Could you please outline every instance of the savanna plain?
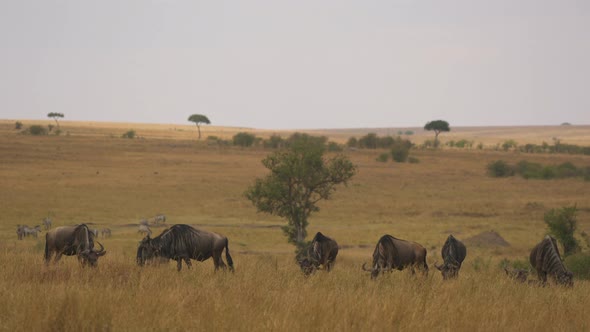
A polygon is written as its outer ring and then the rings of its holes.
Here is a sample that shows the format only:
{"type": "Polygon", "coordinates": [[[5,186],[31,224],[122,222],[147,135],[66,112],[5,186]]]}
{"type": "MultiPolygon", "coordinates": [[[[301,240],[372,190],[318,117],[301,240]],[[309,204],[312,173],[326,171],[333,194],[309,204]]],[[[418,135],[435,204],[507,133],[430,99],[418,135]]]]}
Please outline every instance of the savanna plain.
{"type": "MultiPolygon", "coordinates": [[[[275,133],[287,138],[288,132],[216,127],[202,127],[203,139],[197,140],[194,126],[62,122],[62,136],[33,136],[17,134],[13,121],[0,120],[0,330],[17,331],[199,330],[204,331],[395,331],[399,330],[462,331],[590,331],[590,281],[576,279],[573,289],[552,285],[544,287],[518,283],[507,278],[499,263],[506,259],[526,262],[531,248],[548,232],[542,216],[548,209],[576,205],[578,209],[578,229],[590,233],[590,184],[582,179],[527,180],[520,177],[492,178],[486,174],[486,164],[499,159],[514,163],[524,159],[549,165],[568,161],[578,166],[590,166],[589,156],[558,154],[529,154],[482,149],[414,149],[410,152],[420,163],[377,162],[378,150],[343,150],[344,154],[358,166],[358,172],[347,185],[339,187],[331,200],[319,203],[321,210],[310,217],[309,238],[319,231],[337,240],[341,247],[333,272],[319,271],[305,278],[294,261],[294,250],[280,230],[285,220],[257,212],[243,194],[256,178],[268,174],[260,161],[273,150],[258,148],[240,148],[207,143],[206,137],[212,135],[228,139],[238,131],[246,130],[264,138],[275,133]],[[139,220],[164,213],[168,224],[191,224],[229,237],[229,248],[235,264],[235,273],[215,271],[211,259],[177,273],[175,263],[138,267],[135,262],[136,248],[143,235],[136,233],[139,220]],[[45,216],[53,218],[53,227],[85,223],[92,228],[111,228],[113,237],[98,239],[108,251],[96,268],[82,268],[74,257],[64,257],[57,265],[44,265],[45,231],[37,238],[16,239],[16,224],[38,225],[45,216]],[[431,268],[427,276],[398,270],[373,280],[360,266],[369,261],[378,238],[385,234],[420,243],[428,250],[427,262],[431,268]],[[441,262],[440,249],[449,233],[462,240],[493,230],[509,243],[508,247],[487,243],[470,246],[458,280],[444,281],[432,263],[441,262]],[[136,129],[139,139],[120,138],[127,129],[136,129]]],[[[574,144],[590,145],[589,126],[555,127],[526,127],[505,129],[485,128],[452,131],[448,137],[471,139],[493,145],[509,138],[523,143],[549,141],[554,137],[575,137],[574,144]]],[[[312,131],[343,143],[349,137],[365,135],[365,131],[312,131]]],[[[417,132],[411,139],[419,141],[432,134],[417,132]]],[[[156,236],[165,228],[152,228],[156,236]]]]}

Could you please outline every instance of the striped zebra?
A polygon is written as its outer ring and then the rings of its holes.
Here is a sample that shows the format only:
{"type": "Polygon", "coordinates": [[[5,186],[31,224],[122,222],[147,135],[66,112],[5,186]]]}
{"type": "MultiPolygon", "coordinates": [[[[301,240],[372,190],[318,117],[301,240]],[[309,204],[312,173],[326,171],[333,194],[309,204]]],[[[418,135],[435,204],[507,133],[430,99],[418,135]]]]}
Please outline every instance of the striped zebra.
{"type": "Polygon", "coordinates": [[[549,235],[547,235],[543,240],[532,249],[530,256],[530,262],[532,266],[537,272],[539,280],[544,284],[546,284],[548,275],[558,284],[573,287],[573,273],[566,268],[562,261],[558,248],[556,239],[549,235]]]}
{"type": "Polygon", "coordinates": [[[52,225],[52,221],[50,217],[45,217],[43,220],[43,224],[45,228],[45,230],[47,230],[51,229],[52,225]]]}

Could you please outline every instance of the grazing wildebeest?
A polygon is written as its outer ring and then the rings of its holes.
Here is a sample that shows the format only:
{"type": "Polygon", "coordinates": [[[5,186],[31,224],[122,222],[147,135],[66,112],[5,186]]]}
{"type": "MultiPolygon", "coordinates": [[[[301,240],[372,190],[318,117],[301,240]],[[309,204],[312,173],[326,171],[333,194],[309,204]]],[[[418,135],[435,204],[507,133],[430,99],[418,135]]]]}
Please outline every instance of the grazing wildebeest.
{"type": "Polygon", "coordinates": [[[504,269],[506,273],[510,278],[522,283],[525,283],[527,280],[529,272],[527,269],[519,269],[515,268],[505,267],[504,269]]]}
{"type": "Polygon", "coordinates": [[[64,226],[58,227],[47,232],[44,258],[46,263],[49,263],[54,253],[55,255],[55,262],[59,261],[62,255],[70,256],[77,255],[79,261],[83,266],[88,264],[93,267],[97,267],[98,258],[106,254],[103,245],[96,241],[102,247],[98,251],[94,249],[94,235],[85,224],[71,226],[64,226]]]}
{"type": "Polygon", "coordinates": [[[47,217],[46,216],[43,220],[43,224],[45,228],[45,230],[47,230],[51,229],[52,225],[52,221],[51,218],[47,217]]]}
{"type": "Polygon", "coordinates": [[[547,235],[543,240],[532,249],[530,256],[530,262],[533,268],[537,270],[538,277],[542,284],[546,284],[548,274],[552,277],[557,284],[565,285],[571,287],[573,286],[573,273],[566,268],[562,261],[558,248],[556,239],[549,235],[547,235]]]}
{"type": "Polygon", "coordinates": [[[140,224],[138,228],[138,233],[140,233],[146,235],[151,236],[152,233],[148,225],[140,224]]]}
{"type": "Polygon", "coordinates": [[[338,253],[338,245],[336,241],[324,235],[320,232],[318,232],[313,239],[307,248],[306,257],[299,261],[299,264],[304,274],[308,275],[312,273],[322,265],[328,273],[332,268],[338,253]]]}
{"type": "Polygon", "coordinates": [[[393,269],[402,270],[408,267],[415,273],[414,266],[422,267],[425,274],[428,274],[428,266],[426,260],[427,251],[423,246],[417,243],[395,238],[390,235],[384,235],[379,240],[374,250],[373,257],[372,269],[367,269],[363,263],[363,270],[371,272],[371,277],[376,278],[381,271],[392,271],[393,269]]]}
{"type": "Polygon", "coordinates": [[[148,226],[149,225],[149,221],[147,219],[144,219],[140,220],[139,224],[142,225],[148,226]]]}
{"type": "Polygon", "coordinates": [[[140,242],[137,252],[137,261],[138,265],[143,266],[149,260],[156,258],[172,259],[177,261],[177,270],[181,270],[183,259],[189,268],[191,267],[190,259],[194,259],[198,261],[204,261],[212,257],[216,271],[219,267],[225,269],[226,266],[221,257],[224,248],[226,257],[230,270],[233,271],[233,261],[230,255],[228,245],[228,239],[224,236],[211,232],[194,228],[190,226],[182,224],[178,224],[164,231],[159,235],[153,238],[148,235],[140,242]]]}
{"type": "Polygon", "coordinates": [[[464,244],[460,241],[456,239],[453,235],[449,235],[441,250],[441,255],[444,261],[443,265],[434,264],[437,269],[441,271],[444,280],[452,279],[457,278],[461,265],[464,260],[466,256],[466,248],[464,244]]]}
{"type": "Polygon", "coordinates": [[[103,238],[110,237],[112,234],[110,229],[108,228],[104,228],[101,230],[101,234],[103,238]]]}

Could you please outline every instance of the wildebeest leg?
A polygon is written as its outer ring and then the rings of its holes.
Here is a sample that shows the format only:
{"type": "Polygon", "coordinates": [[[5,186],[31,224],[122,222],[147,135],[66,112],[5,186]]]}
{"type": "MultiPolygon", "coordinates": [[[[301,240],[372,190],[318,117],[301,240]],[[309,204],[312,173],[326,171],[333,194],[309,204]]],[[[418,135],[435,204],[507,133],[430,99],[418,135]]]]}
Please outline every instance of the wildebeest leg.
{"type": "Polygon", "coordinates": [[[177,258],[177,270],[180,271],[181,271],[182,265],[182,258],[177,258]]]}
{"type": "Polygon", "coordinates": [[[61,252],[57,252],[54,259],[54,263],[56,263],[61,259],[62,255],[62,253],[61,252]]]}
{"type": "Polygon", "coordinates": [[[186,258],[184,259],[188,269],[191,269],[192,265],[191,260],[190,262],[190,258],[186,258]]]}

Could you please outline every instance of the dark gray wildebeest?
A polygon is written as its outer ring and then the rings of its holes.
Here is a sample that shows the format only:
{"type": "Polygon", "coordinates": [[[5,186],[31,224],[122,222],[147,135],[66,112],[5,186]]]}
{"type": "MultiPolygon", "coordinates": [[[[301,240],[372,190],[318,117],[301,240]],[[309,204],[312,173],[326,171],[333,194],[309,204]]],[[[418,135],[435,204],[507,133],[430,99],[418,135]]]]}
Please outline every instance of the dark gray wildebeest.
{"type": "Polygon", "coordinates": [[[547,235],[543,240],[532,249],[530,256],[530,262],[532,266],[537,272],[539,280],[544,286],[547,281],[547,275],[551,276],[557,284],[573,287],[573,273],[566,268],[562,261],[558,248],[556,239],[549,235],[547,235]]]}
{"type": "Polygon", "coordinates": [[[331,238],[324,235],[319,231],[314,237],[307,249],[304,258],[298,262],[305,275],[308,275],[314,272],[322,266],[325,270],[329,272],[333,266],[338,253],[338,245],[336,241],[331,238]]]}
{"type": "Polygon", "coordinates": [[[410,268],[413,274],[415,266],[423,269],[424,274],[428,274],[428,266],[426,262],[427,251],[423,246],[417,243],[396,238],[390,235],[384,235],[379,240],[375,248],[373,255],[372,269],[366,269],[366,262],[363,266],[363,270],[371,272],[372,279],[376,278],[380,272],[396,270],[402,270],[406,268],[410,268]]]}
{"type": "Polygon", "coordinates": [[[45,256],[44,254],[45,262],[49,264],[51,257],[55,254],[55,262],[59,261],[62,255],[71,256],[76,255],[83,266],[87,264],[93,267],[97,267],[98,258],[106,254],[103,245],[96,241],[100,246],[100,250],[94,250],[94,235],[85,224],[71,226],[63,226],[55,228],[47,232],[46,237],[45,256]]]}
{"type": "Polygon", "coordinates": [[[443,265],[434,264],[437,269],[441,271],[444,280],[452,279],[458,277],[459,271],[467,253],[465,245],[460,241],[456,239],[453,235],[449,235],[441,250],[441,255],[444,261],[443,265]]]}
{"type": "Polygon", "coordinates": [[[138,233],[145,235],[151,236],[152,232],[148,225],[142,224],[140,224],[138,228],[138,233]]]}
{"type": "Polygon", "coordinates": [[[47,230],[51,229],[52,225],[52,221],[51,218],[47,217],[46,216],[43,220],[43,224],[45,228],[45,230],[47,230]]]}
{"type": "Polygon", "coordinates": [[[108,228],[103,228],[101,231],[101,235],[103,238],[110,237],[111,237],[112,233],[110,229],[108,228]]]}
{"type": "Polygon", "coordinates": [[[146,237],[140,242],[137,252],[137,261],[138,265],[142,266],[148,261],[159,258],[162,259],[172,259],[177,261],[177,270],[181,270],[183,259],[189,269],[191,266],[191,259],[199,261],[204,261],[212,257],[214,262],[215,270],[227,268],[221,256],[224,249],[226,258],[230,271],[233,271],[233,261],[230,255],[228,245],[228,240],[226,237],[216,233],[194,228],[190,226],[182,224],[178,224],[171,227],[154,238],[146,237]]]}

